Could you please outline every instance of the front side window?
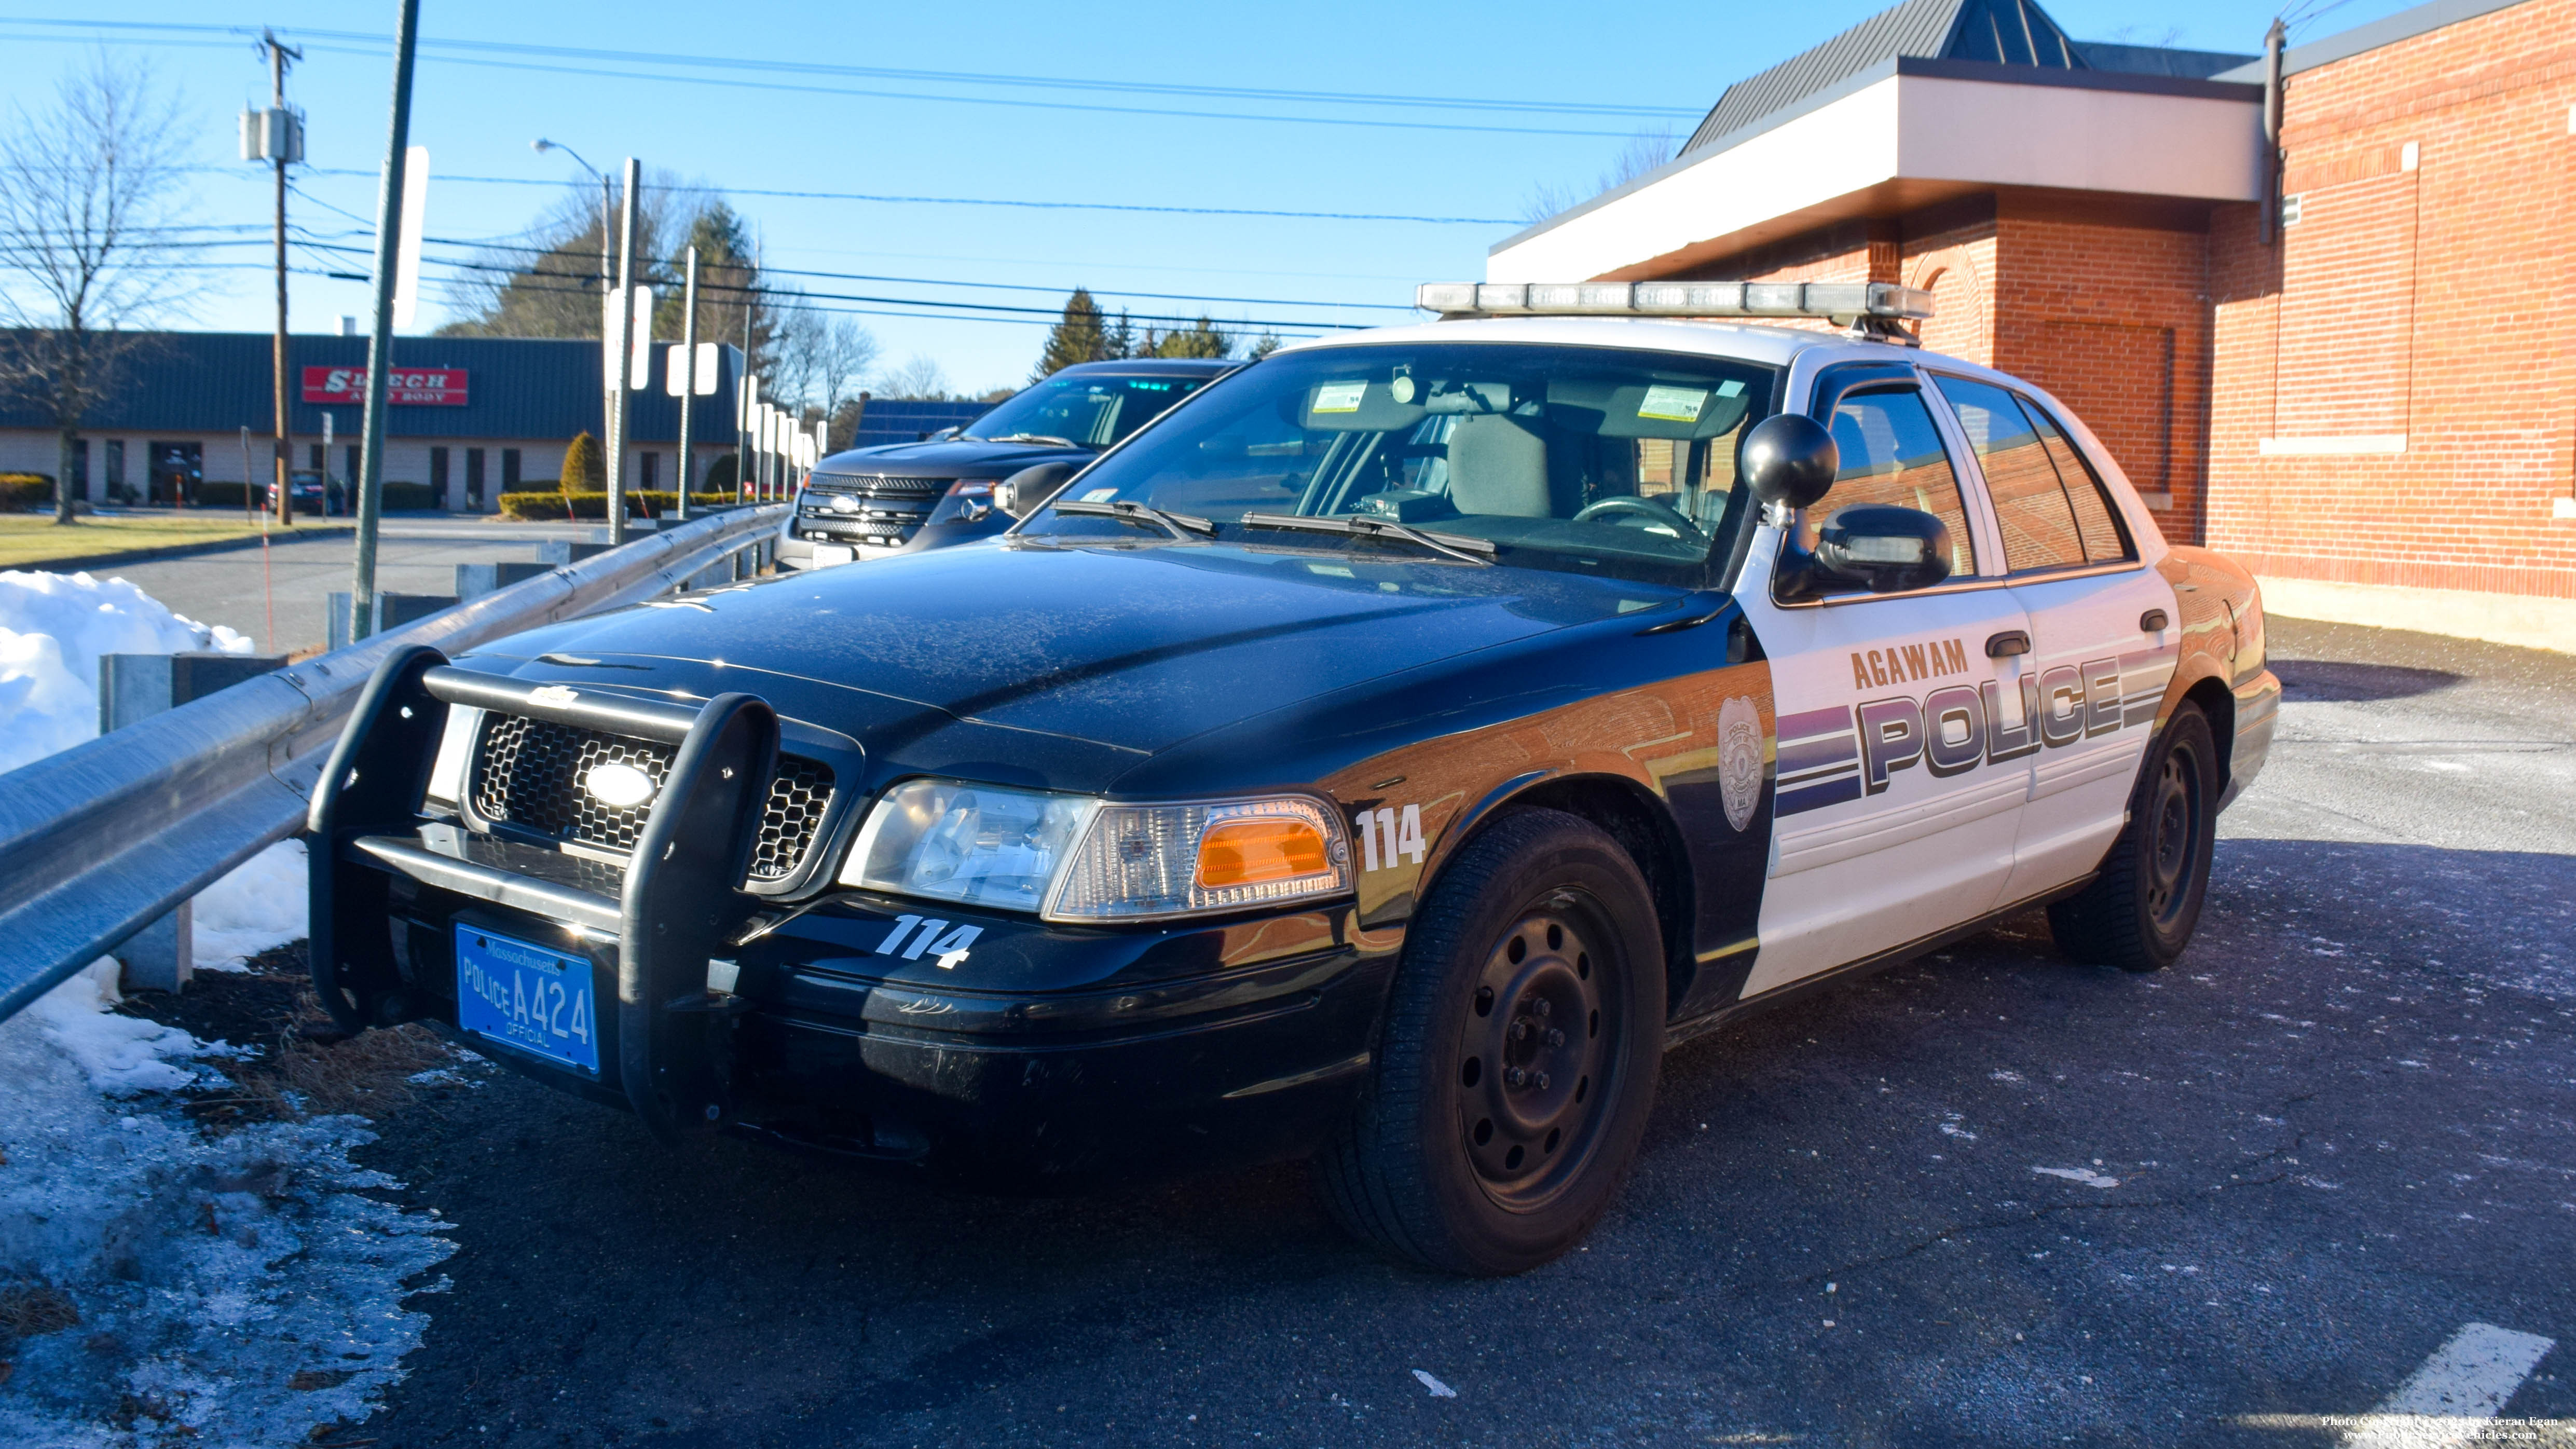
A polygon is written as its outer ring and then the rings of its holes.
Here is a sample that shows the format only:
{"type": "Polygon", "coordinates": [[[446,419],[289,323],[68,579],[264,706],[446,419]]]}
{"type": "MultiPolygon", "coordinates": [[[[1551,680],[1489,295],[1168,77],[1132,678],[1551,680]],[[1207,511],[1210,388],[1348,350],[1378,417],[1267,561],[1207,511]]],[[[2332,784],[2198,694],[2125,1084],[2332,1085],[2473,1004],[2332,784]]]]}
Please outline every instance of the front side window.
{"type": "Polygon", "coordinates": [[[1890,505],[1929,514],[1943,522],[1950,538],[1950,578],[1975,573],[1974,552],[1956,473],[1921,392],[1909,384],[1845,395],[1836,406],[1830,426],[1841,460],[1836,482],[1821,503],[1804,511],[1795,541],[1800,549],[1812,552],[1824,523],[1838,510],[1857,505],[1890,505]]]}
{"type": "MultiPolygon", "coordinates": [[[[1603,348],[1495,343],[1343,346],[1285,353],[1232,375],[1161,426],[1084,474],[1059,500],[1089,504],[1134,503],[1212,523],[1223,539],[1288,549],[1383,547],[1387,541],[1244,523],[1247,513],[1335,520],[1365,518],[1492,544],[1497,562],[1664,582],[1697,582],[1719,540],[1730,538],[1751,510],[1736,484],[1735,451],[1745,429],[1769,412],[1776,370],[1732,359],[1603,348]]],[[[1023,533],[1103,539],[1136,532],[1121,521],[1048,509],[1025,524],[1023,533]]]]}
{"type": "Polygon", "coordinates": [[[960,436],[979,440],[1022,441],[1107,448],[1204,385],[1206,378],[1182,375],[1132,376],[1059,374],[1042,381],[1008,399],[965,428],[960,436]]]}

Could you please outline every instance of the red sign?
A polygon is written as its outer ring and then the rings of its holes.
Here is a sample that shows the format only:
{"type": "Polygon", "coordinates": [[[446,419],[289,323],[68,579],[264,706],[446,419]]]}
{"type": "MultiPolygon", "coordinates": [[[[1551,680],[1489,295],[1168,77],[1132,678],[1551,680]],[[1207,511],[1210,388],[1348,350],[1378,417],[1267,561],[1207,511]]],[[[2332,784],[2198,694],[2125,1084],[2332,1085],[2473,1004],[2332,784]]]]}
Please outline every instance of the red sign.
{"type": "MultiPolygon", "coordinates": [[[[386,400],[393,405],[465,406],[468,401],[468,371],[454,368],[401,368],[390,375],[386,400]]],[[[367,369],[363,367],[329,367],[309,366],[303,369],[302,398],[307,404],[364,404],[367,369]]]]}

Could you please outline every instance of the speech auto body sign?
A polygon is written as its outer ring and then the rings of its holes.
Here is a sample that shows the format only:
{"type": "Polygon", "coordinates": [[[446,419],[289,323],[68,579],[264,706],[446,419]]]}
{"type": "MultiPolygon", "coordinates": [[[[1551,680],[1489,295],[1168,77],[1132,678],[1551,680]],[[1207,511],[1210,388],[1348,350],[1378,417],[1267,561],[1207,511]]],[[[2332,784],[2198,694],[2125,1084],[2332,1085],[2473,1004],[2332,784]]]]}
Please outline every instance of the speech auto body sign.
{"type": "MultiPolygon", "coordinates": [[[[465,406],[468,401],[468,372],[462,368],[396,368],[388,377],[387,401],[394,405],[465,406]]],[[[303,368],[302,397],[306,404],[364,404],[367,368],[310,366],[303,368]]]]}

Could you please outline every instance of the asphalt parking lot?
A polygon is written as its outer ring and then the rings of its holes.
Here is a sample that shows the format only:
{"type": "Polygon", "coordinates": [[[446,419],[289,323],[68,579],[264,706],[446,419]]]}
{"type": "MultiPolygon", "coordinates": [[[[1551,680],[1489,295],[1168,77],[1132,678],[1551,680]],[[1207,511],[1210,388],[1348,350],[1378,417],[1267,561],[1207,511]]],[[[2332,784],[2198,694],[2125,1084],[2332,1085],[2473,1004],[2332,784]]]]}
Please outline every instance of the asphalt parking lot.
{"type": "Polygon", "coordinates": [[[1176,1443],[2327,1445],[2472,1322],[2558,1340],[2503,1408],[2517,1442],[2576,1442],[2576,963],[2576,657],[2275,620],[2288,698],[2270,772],[2229,816],[2199,942],[2157,978],[2072,966],[2052,956],[2039,919],[1703,1039],[1672,1057],[1637,1176],[1587,1249],[1521,1279],[1462,1283],[1390,1266],[1336,1235],[1293,1166],[1067,1200],[994,1198],[729,1143],[686,1157],[657,1149],[630,1118],[494,1074],[393,1117],[368,1157],[455,1224],[450,1290],[416,1299],[433,1325],[383,1412],[335,1440],[387,1445],[1176,1443]]]}
{"type": "MultiPolygon", "coordinates": [[[[353,535],[345,530],[279,532],[266,548],[231,549],[94,569],[95,573],[129,579],[175,612],[201,623],[226,625],[254,639],[263,652],[287,653],[327,642],[327,593],[352,590],[353,535]]],[[[515,523],[496,518],[415,518],[386,519],[380,532],[377,586],[383,592],[452,594],[455,564],[536,560],[540,543],[550,539],[589,539],[594,525],[515,523]]]]}

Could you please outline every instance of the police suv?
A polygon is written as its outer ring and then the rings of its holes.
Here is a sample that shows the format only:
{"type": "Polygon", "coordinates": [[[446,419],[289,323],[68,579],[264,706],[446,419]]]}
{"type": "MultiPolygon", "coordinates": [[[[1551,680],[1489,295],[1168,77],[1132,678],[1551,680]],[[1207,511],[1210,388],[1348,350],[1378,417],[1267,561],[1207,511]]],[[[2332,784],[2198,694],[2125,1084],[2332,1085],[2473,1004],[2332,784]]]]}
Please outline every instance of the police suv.
{"type": "Polygon", "coordinates": [[[1310,1155],[1338,1219],[1388,1253],[1462,1274],[1518,1272],[1567,1251],[1606,1210],[1639,1146],[1664,1049],[1735,1017],[2041,908],[2074,959],[2152,971],[2184,951],[2203,905],[2216,817],[2261,768],[2278,704],[2253,578],[2215,553],[2166,543],[2111,456],[2068,410],[2029,382],[1908,345],[1929,298],[1893,285],[1690,283],[1426,286],[1433,322],[1302,343],[1222,378],[1091,464],[994,541],[695,593],[531,631],[448,661],[418,646],[385,662],[313,801],[313,966],[324,1001],[348,1027],[440,1019],[518,1070],[635,1112],[665,1139],[715,1132],[1022,1181],[1310,1155]],[[1839,320],[1845,332],[1759,325],[1761,317],[1839,320]]]}

